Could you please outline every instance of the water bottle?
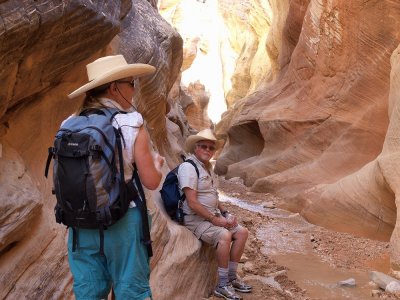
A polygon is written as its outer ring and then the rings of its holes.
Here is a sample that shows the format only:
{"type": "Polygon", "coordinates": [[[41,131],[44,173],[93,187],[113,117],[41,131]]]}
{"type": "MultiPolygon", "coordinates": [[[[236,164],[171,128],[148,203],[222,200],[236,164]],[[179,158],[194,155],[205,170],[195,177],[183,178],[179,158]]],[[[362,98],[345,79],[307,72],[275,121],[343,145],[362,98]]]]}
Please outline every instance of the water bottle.
{"type": "Polygon", "coordinates": [[[231,227],[234,221],[234,216],[232,214],[228,213],[227,214],[226,212],[225,217],[228,223],[229,229],[233,229],[237,227],[237,223],[236,226],[232,227],[231,227]]]}

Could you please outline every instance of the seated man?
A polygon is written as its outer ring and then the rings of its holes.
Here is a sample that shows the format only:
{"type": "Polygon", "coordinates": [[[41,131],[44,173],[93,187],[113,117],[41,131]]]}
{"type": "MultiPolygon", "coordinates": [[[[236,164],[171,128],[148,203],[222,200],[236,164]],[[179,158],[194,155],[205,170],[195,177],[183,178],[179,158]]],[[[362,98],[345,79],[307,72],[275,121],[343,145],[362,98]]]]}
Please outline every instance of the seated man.
{"type": "Polygon", "coordinates": [[[195,163],[199,171],[199,178],[194,167],[189,163],[182,163],[178,170],[178,174],[179,184],[186,196],[186,200],[183,205],[183,212],[185,213],[184,222],[185,226],[195,234],[197,238],[216,247],[219,281],[215,289],[214,294],[219,297],[227,299],[242,299],[234,290],[247,293],[251,291],[252,287],[244,283],[237,275],[237,270],[238,264],[243,253],[248,236],[248,230],[237,224],[236,217],[230,214],[226,211],[218,200],[217,183],[217,179],[215,174],[212,169],[210,161],[217,147],[218,142],[210,129],[206,129],[195,135],[189,136],[186,142],[186,151],[193,154],[187,157],[195,163]]]}

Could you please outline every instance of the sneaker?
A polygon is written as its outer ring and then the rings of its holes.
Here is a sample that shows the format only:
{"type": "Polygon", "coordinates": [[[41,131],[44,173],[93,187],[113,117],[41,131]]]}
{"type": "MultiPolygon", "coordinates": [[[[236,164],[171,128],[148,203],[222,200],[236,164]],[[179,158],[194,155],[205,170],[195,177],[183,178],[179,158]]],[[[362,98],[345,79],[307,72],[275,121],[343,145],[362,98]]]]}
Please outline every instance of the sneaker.
{"type": "Polygon", "coordinates": [[[231,284],[233,288],[237,291],[244,293],[250,293],[252,290],[252,286],[245,283],[241,278],[237,277],[237,278],[233,280],[228,284],[231,284]]]}
{"type": "Polygon", "coordinates": [[[221,287],[217,286],[214,291],[214,295],[218,297],[230,300],[241,300],[242,298],[238,295],[235,292],[234,288],[230,285],[226,285],[221,287]]]}

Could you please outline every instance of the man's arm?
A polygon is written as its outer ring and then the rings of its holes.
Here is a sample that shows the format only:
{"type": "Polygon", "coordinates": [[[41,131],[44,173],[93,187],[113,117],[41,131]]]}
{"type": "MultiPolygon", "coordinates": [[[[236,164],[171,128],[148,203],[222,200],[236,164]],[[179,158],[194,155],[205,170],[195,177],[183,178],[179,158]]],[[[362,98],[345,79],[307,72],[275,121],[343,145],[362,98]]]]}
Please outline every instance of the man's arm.
{"type": "Polygon", "coordinates": [[[212,223],[213,225],[222,227],[226,227],[228,224],[225,218],[221,216],[218,217],[214,215],[205,208],[197,199],[197,191],[192,189],[188,187],[186,187],[182,189],[185,194],[188,205],[196,214],[202,217],[212,223]]]}

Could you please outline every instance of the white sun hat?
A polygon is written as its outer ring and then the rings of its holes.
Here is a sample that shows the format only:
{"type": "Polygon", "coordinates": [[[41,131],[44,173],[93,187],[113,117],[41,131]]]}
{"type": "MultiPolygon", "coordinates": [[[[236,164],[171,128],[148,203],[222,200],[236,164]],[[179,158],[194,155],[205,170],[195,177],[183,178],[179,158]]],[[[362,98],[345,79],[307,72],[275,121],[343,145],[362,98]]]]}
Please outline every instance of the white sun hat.
{"type": "Polygon", "coordinates": [[[222,145],[222,141],[217,140],[211,129],[205,129],[195,134],[197,135],[192,135],[187,138],[185,145],[186,151],[189,153],[193,153],[195,144],[200,141],[205,140],[215,142],[215,146],[218,150],[222,145]]]}
{"type": "Polygon", "coordinates": [[[72,92],[67,96],[71,99],[81,95],[86,92],[92,89],[100,86],[104,84],[118,80],[124,78],[132,76],[137,78],[152,74],[156,71],[156,67],[146,64],[128,64],[123,56],[124,55],[115,55],[113,56],[108,56],[100,58],[94,61],[86,66],[87,70],[88,80],[89,82],[72,92]]]}

